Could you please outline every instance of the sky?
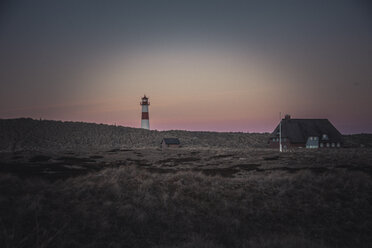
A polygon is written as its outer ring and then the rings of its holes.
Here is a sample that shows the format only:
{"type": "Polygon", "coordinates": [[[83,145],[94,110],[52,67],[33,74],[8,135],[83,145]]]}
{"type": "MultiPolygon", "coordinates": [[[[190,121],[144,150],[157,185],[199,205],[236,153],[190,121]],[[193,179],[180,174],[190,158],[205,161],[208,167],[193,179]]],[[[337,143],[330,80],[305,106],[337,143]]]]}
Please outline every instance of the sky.
{"type": "Polygon", "coordinates": [[[80,121],[140,127],[141,110],[140,101],[144,93],[149,97],[150,105],[149,112],[151,129],[164,130],[174,129],[189,130],[249,132],[272,132],[279,121],[279,113],[289,114],[294,118],[327,118],[343,133],[372,133],[372,5],[368,0],[338,1],[294,1],[170,0],[105,1],[101,0],[23,1],[12,0],[0,2],[0,118],[26,117],[68,121],[80,121]]]}

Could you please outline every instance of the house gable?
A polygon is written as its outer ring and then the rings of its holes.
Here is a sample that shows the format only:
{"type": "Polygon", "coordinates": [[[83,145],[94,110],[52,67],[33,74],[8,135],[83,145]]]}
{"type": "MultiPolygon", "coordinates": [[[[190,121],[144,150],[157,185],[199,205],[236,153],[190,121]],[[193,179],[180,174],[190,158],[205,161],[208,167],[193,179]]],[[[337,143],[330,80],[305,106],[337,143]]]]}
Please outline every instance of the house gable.
{"type": "MultiPolygon", "coordinates": [[[[332,144],[342,144],[342,136],[340,132],[334,127],[328,119],[298,119],[284,118],[281,123],[281,135],[283,139],[287,139],[292,145],[296,145],[295,144],[313,148],[318,147],[323,141],[332,144]]],[[[279,136],[279,124],[270,136],[270,143],[279,136]]]]}

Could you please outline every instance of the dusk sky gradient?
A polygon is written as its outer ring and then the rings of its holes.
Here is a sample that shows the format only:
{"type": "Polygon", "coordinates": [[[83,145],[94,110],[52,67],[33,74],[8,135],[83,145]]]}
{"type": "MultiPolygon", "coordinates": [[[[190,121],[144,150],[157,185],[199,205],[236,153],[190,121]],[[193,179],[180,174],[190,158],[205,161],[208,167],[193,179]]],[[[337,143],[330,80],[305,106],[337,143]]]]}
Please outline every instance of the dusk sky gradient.
{"type": "Polygon", "coordinates": [[[219,0],[119,1],[78,0],[68,1],[18,1],[0,2],[0,118],[28,117],[69,121],[82,121],[140,127],[141,108],[140,99],[145,93],[150,99],[150,129],[166,130],[173,129],[219,131],[272,132],[279,121],[279,112],[291,114],[295,118],[327,118],[343,133],[372,132],[372,5],[370,1],[223,1],[219,0]]]}

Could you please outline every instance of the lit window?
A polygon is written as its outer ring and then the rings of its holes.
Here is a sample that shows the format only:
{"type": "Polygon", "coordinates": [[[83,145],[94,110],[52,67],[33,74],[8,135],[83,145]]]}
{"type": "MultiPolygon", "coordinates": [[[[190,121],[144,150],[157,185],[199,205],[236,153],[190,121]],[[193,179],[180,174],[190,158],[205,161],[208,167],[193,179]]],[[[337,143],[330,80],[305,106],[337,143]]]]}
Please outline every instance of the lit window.
{"type": "Polygon", "coordinates": [[[328,143],[325,144],[327,145],[325,146],[330,147],[330,144],[328,143]]]}
{"type": "Polygon", "coordinates": [[[328,140],[328,135],[327,134],[323,134],[322,137],[323,140],[328,140]]]}
{"type": "Polygon", "coordinates": [[[337,146],[338,147],[340,147],[340,143],[338,141],[337,146]]]}
{"type": "Polygon", "coordinates": [[[323,143],[320,143],[320,147],[323,147],[323,143]]]}
{"type": "Polygon", "coordinates": [[[332,143],[331,146],[334,147],[335,147],[335,143],[332,143]]]}
{"type": "Polygon", "coordinates": [[[314,140],[317,140],[318,137],[314,137],[314,140]]]}

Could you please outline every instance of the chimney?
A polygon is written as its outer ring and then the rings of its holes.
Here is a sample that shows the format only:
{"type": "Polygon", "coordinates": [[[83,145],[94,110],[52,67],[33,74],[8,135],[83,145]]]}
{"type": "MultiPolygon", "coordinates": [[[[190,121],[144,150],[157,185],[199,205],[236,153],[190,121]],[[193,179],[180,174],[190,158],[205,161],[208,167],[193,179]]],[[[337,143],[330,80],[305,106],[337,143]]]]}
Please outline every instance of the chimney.
{"type": "Polygon", "coordinates": [[[291,116],[288,114],[285,115],[285,120],[287,120],[291,119],[291,116]]]}

